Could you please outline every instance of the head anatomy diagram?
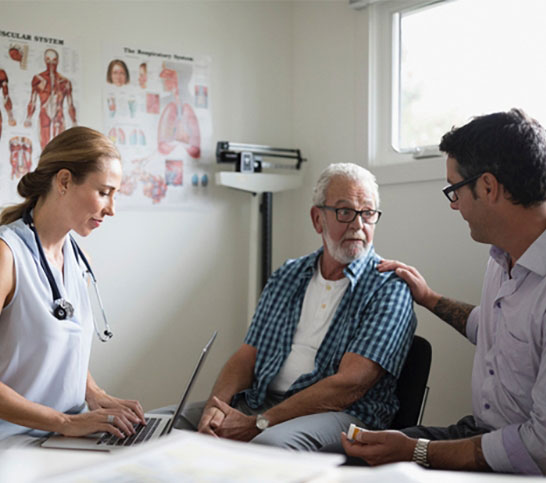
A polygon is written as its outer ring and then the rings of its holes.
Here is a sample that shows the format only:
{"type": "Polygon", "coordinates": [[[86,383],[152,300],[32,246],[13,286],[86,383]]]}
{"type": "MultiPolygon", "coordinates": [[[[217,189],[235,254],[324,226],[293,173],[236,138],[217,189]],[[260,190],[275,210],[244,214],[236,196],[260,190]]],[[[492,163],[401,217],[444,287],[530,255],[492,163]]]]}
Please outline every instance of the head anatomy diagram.
{"type": "Polygon", "coordinates": [[[325,249],[338,263],[347,264],[358,258],[365,256],[373,240],[375,224],[364,222],[360,216],[356,216],[352,222],[346,223],[338,221],[337,214],[334,209],[341,208],[348,208],[352,210],[379,210],[379,191],[374,175],[364,168],[352,163],[335,163],[328,166],[320,175],[313,192],[313,205],[311,213],[315,229],[322,235],[325,249]]]}
{"type": "Polygon", "coordinates": [[[76,184],[82,184],[89,174],[101,170],[103,159],[121,159],[119,151],[109,139],[101,133],[87,127],[79,126],[64,131],[48,143],[42,152],[35,170],[24,175],[18,183],[17,190],[20,196],[24,198],[23,202],[5,209],[0,215],[0,224],[7,224],[20,218],[27,209],[33,207],[40,198],[46,198],[53,186],[53,181],[56,174],[63,169],[69,170],[76,184]]]}
{"type": "Polygon", "coordinates": [[[44,59],[45,63],[49,70],[57,71],[57,68],[59,56],[56,50],[52,49],[46,49],[44,52],[44,59]]]}

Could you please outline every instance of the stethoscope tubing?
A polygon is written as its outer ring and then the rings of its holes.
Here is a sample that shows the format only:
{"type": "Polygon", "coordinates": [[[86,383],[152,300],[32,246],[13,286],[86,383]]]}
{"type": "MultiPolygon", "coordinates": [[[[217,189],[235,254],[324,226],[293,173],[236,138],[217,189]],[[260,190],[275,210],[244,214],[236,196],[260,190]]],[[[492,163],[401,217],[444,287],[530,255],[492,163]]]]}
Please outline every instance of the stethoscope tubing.
{"type": "MultiPolygon", "coordinates": [[[[52,292],[53,300],[56,305],[53,313],[56,318],[63,320],[73,315],[73,307],[68,301],[61,297],[61,295],[44,252],[40,239],[34,224],[30,209],[23,214],[23,222],[28,225],[34,235],[38,250],[41,265],[47,278],[52,292]]],[[[95,318],[93,316],[93,322],[96,334],[102,342],[106,342],[112,338],[113,334],[110,329],[99,292],[96,278],[88,260],[74,238],[69,234],[69,238],[76,257],[76,261],[82,260],[91,279],[98,301],[105,326],[103,334],[98,330],[95,318]]]]}

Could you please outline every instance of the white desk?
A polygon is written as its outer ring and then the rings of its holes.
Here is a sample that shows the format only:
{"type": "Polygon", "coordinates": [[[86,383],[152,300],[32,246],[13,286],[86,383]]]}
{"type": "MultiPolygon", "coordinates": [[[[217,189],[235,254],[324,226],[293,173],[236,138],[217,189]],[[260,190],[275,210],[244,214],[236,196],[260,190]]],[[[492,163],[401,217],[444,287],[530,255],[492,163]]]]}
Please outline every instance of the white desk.
{"type": "Polygon", "coordinates": [[[263,483],[272,482],[307,481],[324,473],[342,462],[344,457],[337,455],[324,455],[290,452],[279,449],[230,441],[185,431],[177,431],[158,440],[129,449],[106,453],[58,450],[38,448],[8,450],[0,453],[0,483],[26,483],[103,482],[196,481],[235,482],[248,481],[263,483]]]}
{"type": "Polygon", "coordinates": [[[440,483],[532,483],[545,482],[544,478],[538,477],[519,476],[482,473],[430,470],[424,469],[413,463],[397,463],[374,468],[339,467],[331,469],[322,476],[312,479],[311,483],[440,483]]]}
{"type": "Polygon", "coordinates": [[[222,440],[184,431],[177,432],[155,442],[110,454],[89,452],[45,449],[17,449],[0,452],[0,483],[20,483],[51,482],[60,483],[129,481],[133,482],[166,481],[196,481],[249,482],[264,483],[273,482],[358,483],[374,482],[387,483],[505,483],[524,483],[545,482],[544,478],[429,470],[424,469],[413,463],[399,463],[376,468],[337,467],[342,461],[342,456],[300,452],[290,452],[274,448],[222,440]]]}
{"type": "Polygon", "coordinates": [[[23,483],[39,481],[49,477],[100,463],[108,459],[110,455],[97,452],[87,451],[73,451],[38,448],[30,448],[28,449],[15,449],[0,451],[0,482],[5,483],[23,483]]]}

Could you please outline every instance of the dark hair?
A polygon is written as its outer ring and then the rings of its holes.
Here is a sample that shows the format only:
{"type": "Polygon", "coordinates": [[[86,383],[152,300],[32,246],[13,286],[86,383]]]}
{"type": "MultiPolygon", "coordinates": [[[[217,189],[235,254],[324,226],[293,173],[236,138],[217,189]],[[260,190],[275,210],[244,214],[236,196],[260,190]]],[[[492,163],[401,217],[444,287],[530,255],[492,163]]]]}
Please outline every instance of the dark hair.
{"type": "Polygon", "coordinates": [[[47,144],[41,154],[36,169],[24,175],[20,180],[17,186],[17,190],[20,196],[26,199],[22,202],[4,209],[0,215],[0,225],[7,224],[20,218],[27,209],[35,205],[39,198],[44,197],[49,193],[53,177],[62,169],[66,169],[70,171],[75,182],[79,184],[84,182],[87,176],[91,173],[102,169],[102,160],[109,158],[121,159],[119,152],[113,143],[102,133],[86,127],[78,126],[69,129],[58,135],[47,144]]]}
{"type": "Polygon", "coordinates": [[[546,201],[546,131],[540,124],[520,109],[512,109],[507,112],[500,112],[476,117],[465,126],[454,128],[443,136],[439,149],[457,161],[459,174],[465,179],[486,172],[493,174],[509,193],[511,202],[526,207],[546,201]]]}
{"type": "Polygon", "coordinates": [[[124,71],[126,77],[126,81],[125,84],[128,84],[130,81],[130,77],[128,68],[126,64],[123,60],[118,59],[114,59],[108,64],[106,79],[108,83],[113,83],[112,77],[112,73],[114,66],[119,65],[124,71]]]}

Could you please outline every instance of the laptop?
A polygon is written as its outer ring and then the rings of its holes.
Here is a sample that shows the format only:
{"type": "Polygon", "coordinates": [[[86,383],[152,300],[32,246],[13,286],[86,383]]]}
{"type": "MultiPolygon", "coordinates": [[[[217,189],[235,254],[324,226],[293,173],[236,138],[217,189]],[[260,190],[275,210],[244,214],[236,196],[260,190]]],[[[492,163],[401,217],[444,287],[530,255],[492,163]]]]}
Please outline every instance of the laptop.
{"type": "Polygon", "coordinates": [[[82,437],[67,437],[59,435],[50,436],[40,445],[45,448],[50,448],[80,450],[109,451],[130,447],[143,442],[153,440],[170,433],[176,420],[183,410],[187,401],[191,390],[197,378],[198,374],[217,335],[217,331],[215,331],[203,349],[198,360],[191,376],[187,384],[175,413],[171,415],[148,413],[145,414],[146,426],[141,423],[135,426],[136,433],[123,439],[120,439],[109,433],[100,432],[82,437]]]}

